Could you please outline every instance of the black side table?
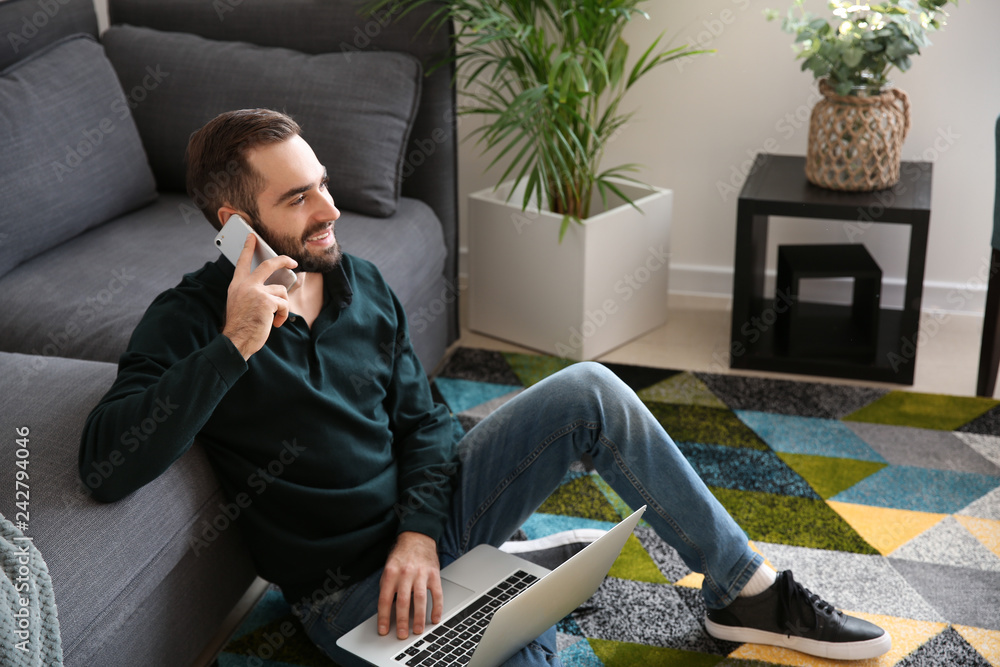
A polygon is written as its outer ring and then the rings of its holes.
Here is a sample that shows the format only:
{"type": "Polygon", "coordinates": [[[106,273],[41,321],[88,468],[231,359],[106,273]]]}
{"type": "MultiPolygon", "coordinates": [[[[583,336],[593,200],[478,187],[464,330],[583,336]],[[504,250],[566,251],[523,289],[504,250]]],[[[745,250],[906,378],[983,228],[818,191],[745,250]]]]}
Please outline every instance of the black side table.
{"type": "MultiPolygon", "coordinates": [[[[738,203],[730,357],[730,367],[913,384],[931,201],[932,164],[928,162],[902,162],[901,179],[894,187],[873,193],[839,192],[818,187],[808,182],[804,174],[805,157],[759,154],[741,191],[738,203]],[[870,361],[819,356],[805,357],[787,355],[776,341],[774,324],[788,304],[781,299],[765,299],[764,292],[768,223],[771,216],[840,220],[852,222],[860,233],[873,224],[905,224],[911,227],[903,310],[880,308],[876,353],[870,361]]],[[[850,317],[851,306],[813,304],[816,313],[832,317],[850,317]]]]}

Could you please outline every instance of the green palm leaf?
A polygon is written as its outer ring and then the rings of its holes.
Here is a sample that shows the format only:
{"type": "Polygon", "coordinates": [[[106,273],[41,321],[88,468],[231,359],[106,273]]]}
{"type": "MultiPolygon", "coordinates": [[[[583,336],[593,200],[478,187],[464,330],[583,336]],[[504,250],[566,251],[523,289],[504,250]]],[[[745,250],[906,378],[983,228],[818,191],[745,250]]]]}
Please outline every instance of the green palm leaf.
{"type": "Polygon", "coordinates": [[[605,202],[609,192],[633,203],[609,178],[621,178],[640,183],[624,174],[636,171],[638,166],[626,163],[598,172],[606,144],[625,126],[632,114],[617,111],[627,90],[648,72],[672,60],[709,52],[685,46],[662,48],[663,33],[646,48],[631,69],[627,69],[629,46],[621,36],[632,18],[650,18],[639,6],[644,0],[373,0],[364,8],[369,14],[390,7],[404,15],[431,2],[435,7],[423,28],[441,30],[453,24],[454,55],[434,63],[429,70],[453,64],[455,85],[469,102],[459,112],[484,117],[486,124],[470,133],[491,157],[489,170],[509,158],[500,182],[515,174],[512,192],[524,182],[523,209],[534,199],[550,210],[563,215],[560,240],[572,222],[580,222],[589,215],[590,198],[595,186],[605,202]]]}

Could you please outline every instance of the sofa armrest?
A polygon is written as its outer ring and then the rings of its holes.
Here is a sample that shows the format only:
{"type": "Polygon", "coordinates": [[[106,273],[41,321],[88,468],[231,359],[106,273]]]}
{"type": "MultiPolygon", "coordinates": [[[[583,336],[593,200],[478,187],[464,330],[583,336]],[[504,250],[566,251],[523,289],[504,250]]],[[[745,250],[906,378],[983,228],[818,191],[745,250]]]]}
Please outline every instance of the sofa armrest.
{"type": "MultiPolygon", "coordinates": [[[[171,624],[182,626],[190,619],[198,621],[184,633],[191,643],[185,648],[196,654],[218,628],[226,614],[253,579],[253,567],[236,529],[218,529],[210,544],[204,537],[205,528],[223,512],[224,495],[203,451],[197,445],[154,482],[117,503],[103,504],[93,500],[77,472],[79,441],[84,419],[113,381],[117,371],[114,364],[0,352],[0,431],[9,435],[0,441],[0,456],[9,461],[14,459],[15,429],[26,429],[29,498],[25,534],[32,538],[49,567],[56,599],[65,663],[69,665],[104,664],[96,659],[108,647],[121,646],[136,634],[144,640],[131,656],[143,655],[161,633],[152,615],[174,614],[171,624]],[[187,599],[184,609],[165,601],[177,595],[187,599]]],[[[98,486],[114,468],[114,459],[96,464],[86,477],[87,485],[98,486]]],[[[14,520],[19,510],[12,492],[0,494],[0,513],[14,520]]],[[[1,485],[12,489],[14,468],[4,468],[11,477],[1,485]]],[[[143,664],[167,664],[158,660],[143,664]]]]}

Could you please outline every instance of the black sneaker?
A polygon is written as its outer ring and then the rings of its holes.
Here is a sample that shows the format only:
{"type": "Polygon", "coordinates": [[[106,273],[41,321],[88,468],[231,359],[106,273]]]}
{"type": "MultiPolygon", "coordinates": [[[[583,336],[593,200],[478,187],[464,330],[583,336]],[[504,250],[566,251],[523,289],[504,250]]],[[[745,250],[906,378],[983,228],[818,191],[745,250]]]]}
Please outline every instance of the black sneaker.
{"type": "Polygon", "coordinates": [[[752,597],[740,597],[723,609],[709,610],[706,620],[706,628],[712,637],[733,642],[767,644],[788,648],[819,657],[846,660],[874,658],[887,652],[892,644],[890,635],[880,627],[861,619],[844,614],[793,580],[790,570],[778,573],[776,582],[764,592],[752,597]]]}

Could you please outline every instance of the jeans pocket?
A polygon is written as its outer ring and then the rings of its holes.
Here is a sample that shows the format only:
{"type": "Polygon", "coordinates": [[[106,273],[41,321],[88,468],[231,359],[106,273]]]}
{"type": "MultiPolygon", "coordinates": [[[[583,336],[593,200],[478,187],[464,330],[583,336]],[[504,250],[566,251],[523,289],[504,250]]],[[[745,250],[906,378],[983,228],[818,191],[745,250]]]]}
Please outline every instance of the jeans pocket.
{"type": "Polygon", "coordinates": [[[350,601],[355,592],[354,588],[349,588],[335,599],[329,601],[323,608],[321,614],[323,623],[336,633],[338,637],[353,628],[356,623],[350,624],[346,627],[341,627],[341,622],[346,619],[341,619],[341,614],[345,607],[350,601]]]}
{"type": "Polygon", "coordinates": [[[311,633],[318,620],[335,617],[344,599],[351,589],[345,589],[329,595],[318,601],[298,602],[291,605],[291,611],[299,620],[307,634],[311,633]]]}
{"type": "Polygon", "coordinates": [[[299,602],[290,605],[291,612],[299,621],[308,636],[311,628],[319,617],[321,612],[312,604],[299,602]]]}
{"type": "Polygon", "coordinates": [[[299,620],[307,636],[314,645],[330,658],[336,660],[335,654],[337,650],[336,641],[345,633],[338,629],[336,621],[350,591],[346,590],[330,596],[320,602],[298,603],[291,605],[291,611],[299,620]]]}
{"type": "Polygon", "coordinates": [[[326,605],[323,610],[323,620],[325,625],[339,637],[347,632],[377,612],[380,576],[369,578],[345,590],[343,594],[336,600],[326,605]]]}

